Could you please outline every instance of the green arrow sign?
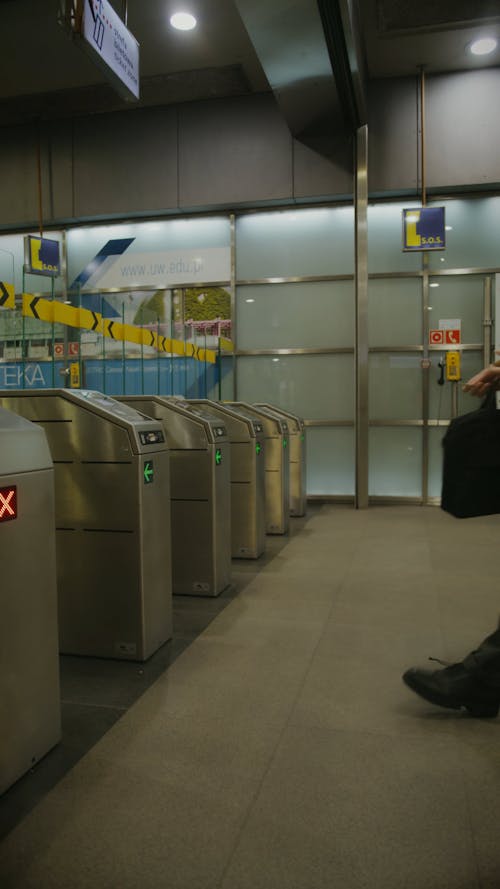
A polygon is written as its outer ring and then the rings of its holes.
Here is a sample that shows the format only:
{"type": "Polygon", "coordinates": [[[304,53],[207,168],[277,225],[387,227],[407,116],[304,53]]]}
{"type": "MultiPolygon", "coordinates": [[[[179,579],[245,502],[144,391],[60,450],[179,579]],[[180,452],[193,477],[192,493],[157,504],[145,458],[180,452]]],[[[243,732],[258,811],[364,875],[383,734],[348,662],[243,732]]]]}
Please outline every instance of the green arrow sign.
{"type": "Polygon", "coordinates": [[[262,447],[259,441],[258,443],[257,441],[256,446],[256,454],[258,455],[261,453],[262,447]]]}
{"type": "Polygon", "coordinates": [[[148,460],[150,461],[145,461],[144,466],[143,475],[144,473],[144,483],[149,484],[153,482],[154,478],[154,471],[153,460],[148,460]]]}
{"type": "Polygon", "coordinates": [[[222,460],[222,453],[221,449],[217,448],[215,452],[215,461],[217,466],[221,464],[222,460]]]}

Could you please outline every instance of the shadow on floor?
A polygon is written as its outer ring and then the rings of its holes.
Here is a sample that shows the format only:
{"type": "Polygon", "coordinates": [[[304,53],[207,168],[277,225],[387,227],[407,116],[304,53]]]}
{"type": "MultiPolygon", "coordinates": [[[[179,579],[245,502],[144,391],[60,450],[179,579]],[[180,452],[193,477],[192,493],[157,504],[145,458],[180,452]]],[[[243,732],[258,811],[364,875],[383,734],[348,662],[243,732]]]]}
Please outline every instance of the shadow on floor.
{"type": "Polygon", "coordinates": [[[232,585],[217,598],[189,597],[173,597],[173,638],[160,649],[145,663],[63,655],[60,658],[62,741],[5,793],[0,798],[0,839],[16,826],[28,813],[114,724],[197,637],[210,623],[272,560],[287,544],[289,539],[302,531],[306,523],[319,508],[317,503],[308,508],[307,518],[292,518],[288,537],[272,536],[266,538],[266,552],[257,560],[234,560],[232,564],[232,585]]]}

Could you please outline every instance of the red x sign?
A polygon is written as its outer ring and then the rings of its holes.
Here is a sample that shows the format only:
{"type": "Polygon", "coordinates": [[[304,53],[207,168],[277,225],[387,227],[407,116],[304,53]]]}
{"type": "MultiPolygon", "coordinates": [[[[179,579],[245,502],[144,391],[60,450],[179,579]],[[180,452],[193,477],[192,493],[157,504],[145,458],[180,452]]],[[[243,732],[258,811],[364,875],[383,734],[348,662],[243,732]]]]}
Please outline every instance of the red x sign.
{"type": "Polygon", "coordinates": [[[0,488],[0,522],[16,519],[17,517],[17,490],[16,486],[11,486],[6,488],[0,488]]]}

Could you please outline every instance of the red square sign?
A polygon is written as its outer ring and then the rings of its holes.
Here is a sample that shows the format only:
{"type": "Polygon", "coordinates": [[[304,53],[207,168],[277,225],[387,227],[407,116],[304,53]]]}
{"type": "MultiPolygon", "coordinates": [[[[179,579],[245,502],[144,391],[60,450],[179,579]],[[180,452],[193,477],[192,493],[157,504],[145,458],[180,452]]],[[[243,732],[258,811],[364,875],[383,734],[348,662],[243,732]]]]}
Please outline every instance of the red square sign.
{"type": "Polygon", "coordinates": [[[17,487],[15,486],[6,487],[0,488],[0,523],[7,521],[12,520],[17,518],[17,487]]]}
{"type": "Polygon", "coordinates": [[[456,345],[460,344],[461,340],[461,333],[460,329],[447,329],[444,331],[445,335],[445,343],[448,345],[456,345]]]}
{"type": "Polygon", "coordinates": [[[445,331],[440,329],[431,329],[429,332],[429,345],[443,345],[445,341],[444,336],[445,331]]]}

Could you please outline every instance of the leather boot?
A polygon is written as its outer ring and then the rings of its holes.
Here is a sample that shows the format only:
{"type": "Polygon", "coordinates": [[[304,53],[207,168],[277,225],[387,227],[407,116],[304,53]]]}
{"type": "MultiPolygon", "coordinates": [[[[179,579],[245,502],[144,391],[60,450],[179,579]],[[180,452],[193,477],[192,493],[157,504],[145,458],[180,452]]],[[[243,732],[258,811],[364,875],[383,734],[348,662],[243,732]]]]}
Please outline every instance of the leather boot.
{"type": "Polygon", "coordinates": [[[500,708],[500,629],[483,641],[479,648],[472,652],[460,663],[448,665],[439,670],[412,668],[404,673],[403,680],[409,688],[428,701],[446,708],[458,710],[464,708],[474,717],[496,717],[500,708]]]}

